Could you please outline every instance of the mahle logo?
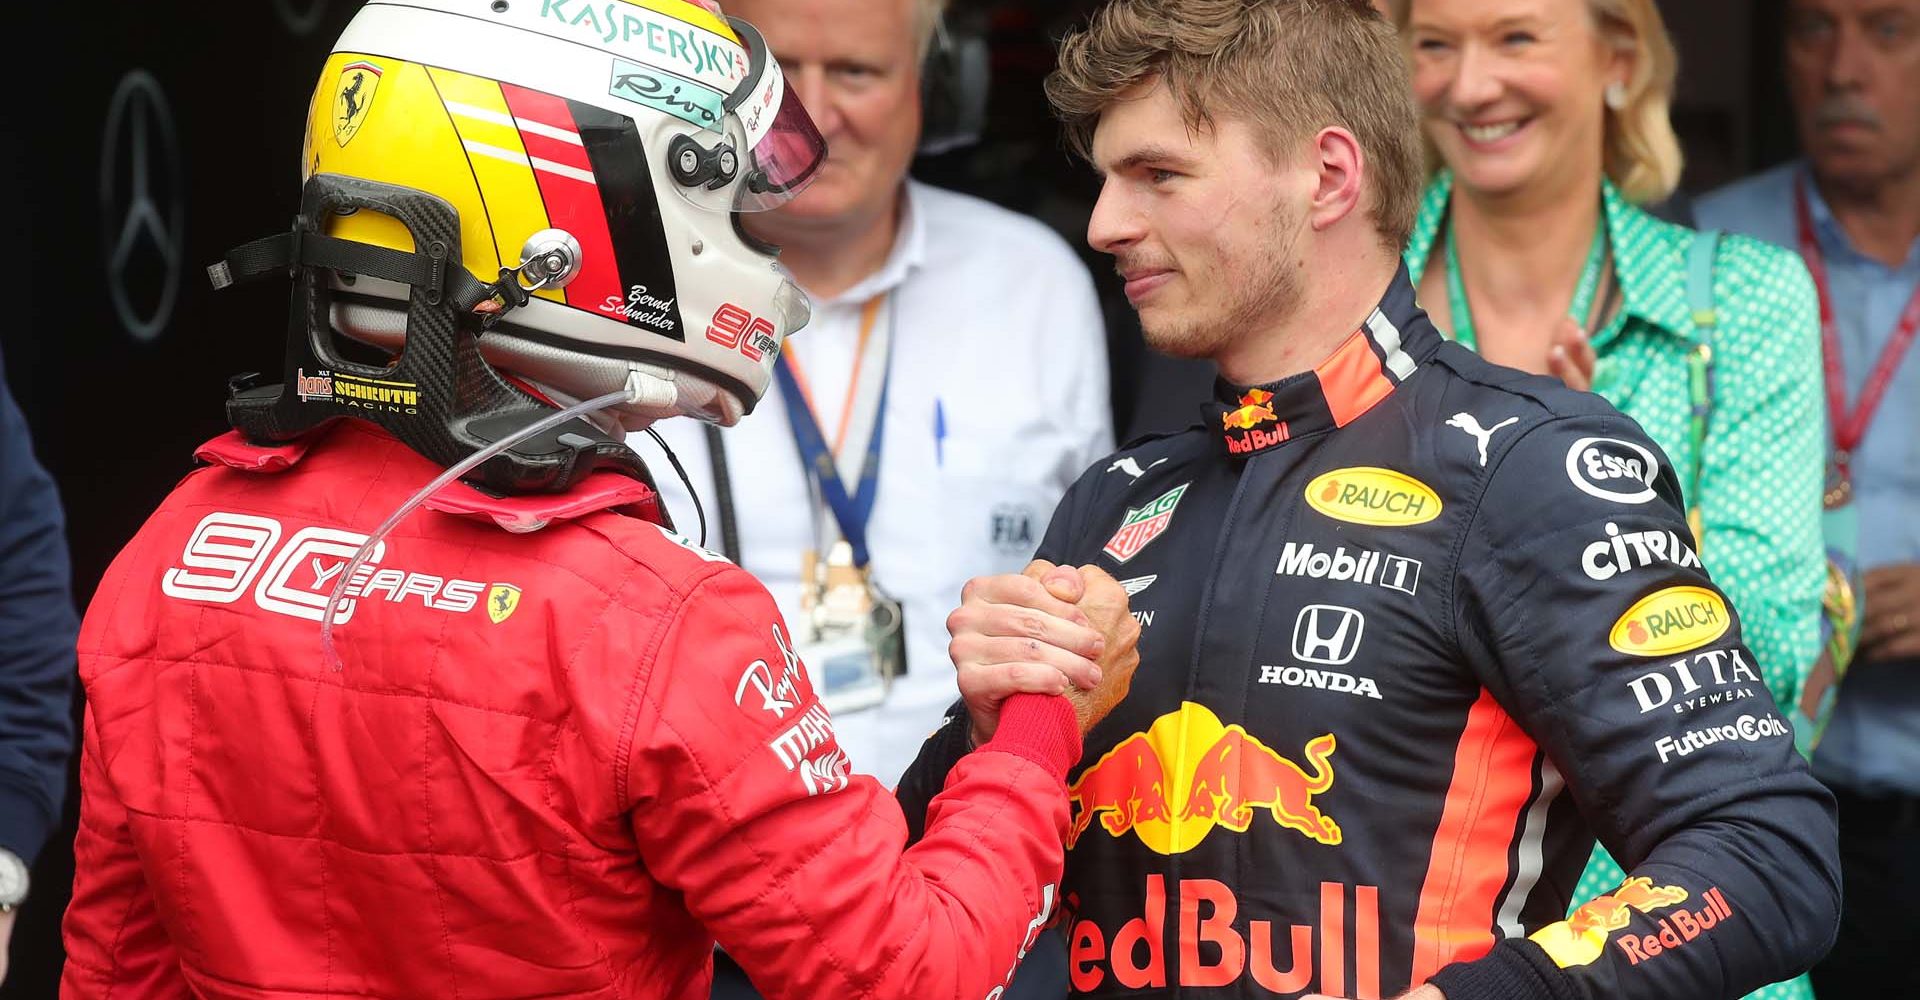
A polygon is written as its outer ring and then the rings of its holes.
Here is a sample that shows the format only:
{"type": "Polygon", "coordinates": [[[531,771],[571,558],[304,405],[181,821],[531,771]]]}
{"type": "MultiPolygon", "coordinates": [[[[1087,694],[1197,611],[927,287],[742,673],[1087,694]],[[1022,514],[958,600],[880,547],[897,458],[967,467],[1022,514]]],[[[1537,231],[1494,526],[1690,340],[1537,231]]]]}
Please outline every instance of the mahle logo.
{"type": "Polygon", "coordinates": [[[1727,632],[1731,625],[1725,601],[1716,592],[1700,587],[1682,586],[1663,589],[1636,602],[1615,624],[1610,633],[1610,646],[1618,652],[1642,656],[1661,656],[1688,651],[1712,642],[1727,632]]]}
{"type": "Polygon", "coordinates": [[[1305,493],[1306,500],[1316,511],[1340,521],[1375,526],[1408,526],[1429,522],[1438,517],[1443,505],[1436,492],[1418,480],[1393,470],[1374,467],[1350,467],[1325,473],[1310,482],[1305,493]]]}

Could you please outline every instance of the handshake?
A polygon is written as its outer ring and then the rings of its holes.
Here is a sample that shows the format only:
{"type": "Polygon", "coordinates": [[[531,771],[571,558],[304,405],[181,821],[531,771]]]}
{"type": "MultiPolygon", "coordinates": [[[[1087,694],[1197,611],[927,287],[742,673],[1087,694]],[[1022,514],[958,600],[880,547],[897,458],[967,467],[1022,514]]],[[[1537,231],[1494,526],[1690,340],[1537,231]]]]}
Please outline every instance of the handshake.
{"type": "Polygon", "coordinates": [[[971,721],[970,740],[977,747],[990,739],[997,728],[1001,706],[1011,694],[1063,694],[1072,704],[1083,736],[1125,698],[1138,662],[1139,624],[1129,613],[1127,592],[1110,575],[1094,566],[1076,568],[1035,560],[1020,574],[973,578],[962,590],[962,603],[946,621],[952,638],[949,651],[958,673],[957,684],[971,721]]]}

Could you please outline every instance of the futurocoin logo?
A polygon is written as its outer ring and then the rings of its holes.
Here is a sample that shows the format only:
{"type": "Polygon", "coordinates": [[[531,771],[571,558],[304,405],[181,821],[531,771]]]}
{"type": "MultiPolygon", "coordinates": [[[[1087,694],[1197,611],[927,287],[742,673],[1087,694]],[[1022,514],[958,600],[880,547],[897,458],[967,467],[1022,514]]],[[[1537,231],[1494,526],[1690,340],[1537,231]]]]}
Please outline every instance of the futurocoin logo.
{"type": "Polygon", "coordinates": [[[1610,646],[1618,652],[1642,656],[1663,656],[1695,649],[1717,639],[1730,628],[1730,620],[1726,603],[1716,592],[1700,587],[1682,586],[1663,589],[1640,600],[1618,619],[1610,633],[1610,646]]]}
{"type": "Polygon", "coordinates": [[[1439,516],[1443,503],[1433,490],[1418,480],[1393,470],[1374,467],[1350,467],[1325,473],[1310,482],[1305,493],[1306,500],[1316,511],[1340,521],[1377,526],[1409,526],[1431,521],[1439,516]]]}
{"type": "Polygon", "coordinates": [[[180,143],[168,100],[157,80],[145,70],[135,69],[123,76],[111,97],[105,118],[99,179],[99,201],[108,299],[122,327],[138,341],[152,341],[165,329],[174,311],[183,270],[185,209],[184,182],[180,143]]]}

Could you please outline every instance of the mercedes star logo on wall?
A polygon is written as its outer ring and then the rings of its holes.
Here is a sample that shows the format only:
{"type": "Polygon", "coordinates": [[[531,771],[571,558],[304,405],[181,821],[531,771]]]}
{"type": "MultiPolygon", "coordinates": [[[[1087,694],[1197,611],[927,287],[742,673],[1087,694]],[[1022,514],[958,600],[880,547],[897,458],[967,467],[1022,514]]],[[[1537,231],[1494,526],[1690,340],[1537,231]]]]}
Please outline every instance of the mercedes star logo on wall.
{"type": "Polygon", "coordinates": [[[102,145],[100,200],[106,278],[110,303],[124,329],[137,340],[151,341],[164,330],[172,316],[178,294],[184,259],[185,190],[180,142],[169,104],[157,80],[145,70],[135,69],[123,76],[110,101],[102,145]]]}

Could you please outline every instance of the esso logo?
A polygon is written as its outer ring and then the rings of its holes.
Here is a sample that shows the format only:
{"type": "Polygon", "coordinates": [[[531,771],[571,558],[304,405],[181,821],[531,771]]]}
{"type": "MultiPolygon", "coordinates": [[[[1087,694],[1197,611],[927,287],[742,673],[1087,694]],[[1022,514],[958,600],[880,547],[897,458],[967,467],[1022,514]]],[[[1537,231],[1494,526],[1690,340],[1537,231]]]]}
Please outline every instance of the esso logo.
{"type": "Polygon", "coordinates": [[[768,353],[778,349],[775,326],[765,318],[756,317],[746,310],[732,303],[726,303],[717,310],[706,332],[707,340],[732,350],[737,350],[749,360],[759,362],[768,353]]]}
{"type": "Polygon", "coordinates": [[[1658,473],[1659,464],[1652,452],[1636,443],[1612,438],[1589,437],[1576,440],[1567,453],[1566,468],[1570,480],[1581,491],[1598,498],[1625,504],[1642,504],[1656,496],[1652,485],[1658,473]]]}

